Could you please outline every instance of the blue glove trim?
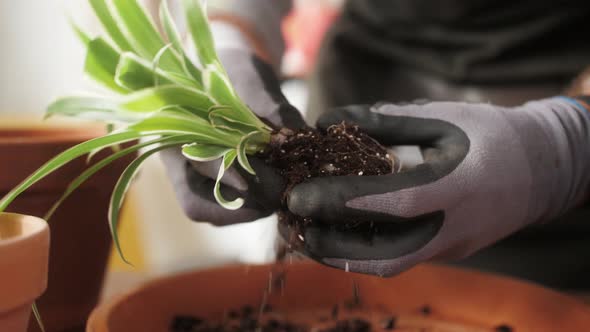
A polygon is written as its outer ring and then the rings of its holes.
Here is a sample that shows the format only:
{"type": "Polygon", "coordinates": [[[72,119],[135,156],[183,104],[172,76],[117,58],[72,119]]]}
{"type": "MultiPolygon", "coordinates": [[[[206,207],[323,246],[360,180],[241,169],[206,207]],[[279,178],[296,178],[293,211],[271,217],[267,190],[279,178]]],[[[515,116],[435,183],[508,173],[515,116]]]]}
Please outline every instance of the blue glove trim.
{"type": "Polygon", "coordinates": [[[558,98],[562,99],[572,104],[573,104],[581,109],[586,110],[584,111],[590,112],[587,108],[578,101],[575,99],[570,97],[564,96],[560,96],[556,98],[558,98]]]}

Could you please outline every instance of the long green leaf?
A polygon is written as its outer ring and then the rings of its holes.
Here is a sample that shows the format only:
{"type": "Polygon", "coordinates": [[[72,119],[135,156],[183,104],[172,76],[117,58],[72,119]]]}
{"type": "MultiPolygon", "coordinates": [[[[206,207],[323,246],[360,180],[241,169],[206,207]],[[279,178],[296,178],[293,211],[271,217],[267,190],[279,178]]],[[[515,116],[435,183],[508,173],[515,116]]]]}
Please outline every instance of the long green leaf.
{"type": "Polygon", "coordinates": [[[209,65],[213,65],[221,68],[221,64],[217,57],[213,39],[208,23],[204,1],[198,0],[183,0],[187,24],[200,61],[203,67],[209,65]]]}
{"type": "Polygon", "coordinates": [[[186,145],[182,147],[182,153],[186,158],[191,160],[196,161],[202,162],[215,160],[220,158],[228,152],[231,148],[220,146],[208,144],[191,143],[186,145]]]}
{"type": "Polygon", "coordinates": [[[192,62],[186,55],[183,48],[181,39],[171,14],[169,10],[167,0],[163,0],[161,3],[159,13],[160,19],[169,41],[173,46],[175,50],[180,56],[182,63],[186,73],[195,79],[197,82],[202,83],[201,75],[200,71],[196,68],[192,62]]]}
{"type": "Polygon", "coordinates": [[[110,99],[90,97],[66,97],[57,100],[48,106],[46,113],[46,118],[51,116],[58,115],[81,118],[91,120],[96,120],[112,122],[118,121],[123,122],[132,122],[142,119],[141,114],[123,111],[119,107],[117,103],[110,99]]]}
{"type": "Polygon", "coordinates": [[[138,90],[156,86],[156,81],[160,84],[170,84],[174,83],[178,85],[192,87],[196,89],[201,88],[201,84],[194,80],[173,72],[169,72],[159,69],[154,70],[150,63],[144,60],[132,53],[128,52],[122,54],[116,69],[114,81],[119,85],[126,87],[131,90],[138,90]]]}
{"type": "Polygon", "coordinates": [[[150,114],[148,117],[167,118],[171,118],[173,119],[187,122],[199,127],[206,127],[205,130],[213,129],[207,120],[199,114],[197,114],[182,107],[174,105],[168,105],[155,112],[150,114]]]}
{"type": "Polygon", "coordinates": [[[224,155],[223,160],[220,166],[216,181],[214,188],[214,196],[216,200],[219,204],[225,208],[230,210],[234,210],[238,209],[243,206],[244,202],[244,198],[236,198],[235,200],[231,201],[226,200],[222,195],[220,189],[221,180],[224,175],[225,171],[232,165],[235,160],[237,155],[236,150],[230,150],[224,155]]]}
{"type": "Polygon", "coordinates": [[[243,103],[235,92],[229,80],[222,71],[213,66],[208,66],[203,72],[204,85],[207,91],[214,99],[219,104],[229,106],[229,109],[226,108],[221,110],[226,118],[233,119],[238,122],[252,125],[258,128],[268,128],[247,106],[243,103]]]}
{"type": "Polygon", "coordinates": [[[232,87],[230,82],[218,68],[214,66],[208,65],[203,72],[203,77],[205,89],[212,95],[219,104],[224,105],[229,105],[234,106],[238,102],[238,98],[232,87]]]}
{"type": "Polygon", "coordinates": [[[194,142],[206,144],[211,144],[232,147],[238,146],[240,137],[225,131],[219,130],[211,127],[206,120],[199,121],[197,117],[190,117],[179,115],[174,115],[165,113],[157,113],[128,127],[129,130],[138,131],[147,134],[153,134],[155,135],[164,133],[170,135],[175,134],[192,135],[194,138],[194,142]]]}
{"type": "Polygon", "coordinates": [[[69,18],[68,18],[70,25],[74,31],[79,40],[86,46],[89,44],[92,39],[88,34],[73,21],[73,19],[69,18]]]}
{"type": "MultiPolygon", "coordinates": [[[[112,0],[114,14],[129,42],[137,53],[143,57],[149,59],[153,59],[158,52],[165,44],[159,33],[144,9],[140,6],[136,0],[112,0]]],[[[166,54],[161,61],[161,67],[167,70],[179,72],[184,72],[180,61],[171,54],[166,54]]]]}
{"type": "Polygon", "coordinates": [[[76,177],[68,186],[60,198],[51,208],[46,214],[44,218],[45,220],[49,220],[60,205],[66,199],[81,185],[96,173],[116,160],[136,152],[145,147],[157,144],[170,143],[175,143],[179,145],[190,141],[190,136],[169,136],[165,137],[162,137],[128,147],[110,155],[96,163],[76,177]]]}
{"type": "Polygon", "coordinates": [[[125,37],[120,30],[117,23],[114,19],[111,13],[105,0],[89,0],[90,3],[96,15],[111,38],[116,45],[123,51],[131,51],[132,49],[130,45],[125,37]]]}
{"type": "Polygon", "coordinates": [[[179,106],[175,105],[170,105],[164,107],[157,111],[159,114],[166,115],[170,115],[176,117],[180,116],[186,118],[187,121],[193,121],[204,125],[204,117],[201,116],[201,114],[197,114],[179,106]]]}
{"type": "Polygon", "coordinates": [[[132,265],[125,257],[121,248],[118,236],[117,229],[120,211],[126,192],[127,192],[131,182],[137,173],[140,167],[146,159],[155,153],[160,151],[178,145],[175,143],[166,143],[168,144],[163,144],[150,150],[145,152],[128,165],[128,167],[124,170],[115,186],[110,200],[109,209],[109,222],[111,233],[115,247],[122,260],[126,263],[132,265]]]}
{"type": "Polygon", "coordinates": [[[48,175],[73,160],[99,147],[107,147],[137,139],[143,136],[149,136],[146,134],[135,131],[122,131],[87,141],[79,144],[59,154],[47,162],[12,190],[0,200],[0,212],[4,211],[9,204],[24,191],[48,175]]]}
{"type": "Polygon", "coordinates": [[[244,136],[243,136],[237,148],[237,158],[239,163],[244,170],[253,175],[255,175],[255,172],[248,160],[246,152],[247,152],[247,147],[248,143],[252,138],[256,136],[261,135],[261,132],[254,131],[244,136]]]}
{"type": "Polygon", "coordinates": [[[122,54],[115,73],[114,79],[117,84],[133,91],[153,87],[157,79],[161,84],[172,83],[168,78],[164,76],[158,71],[154,72],[148,64],[134,54],[129,52],[122,54]]]}
{"type": "Polygon", "coordinates": [[[181,39],[173,19],[170,13],[168,6],[168,0],[162,0],[160,6],[159,10],[159,14],[160,20],[168,38],[169,42],[173,45],[175,50],[180,54],[183,54],[183,49],[181,39]]]}
{"type": "MultiPolygon", "coordinates": [[[[152,61],[152,69],[155,73],[160,67],[160,61],[162,57],[168,53],[173,52],[173,44],[169,43],[160,49],[152,61]]],[[[158,86],[162,84],[158,79],[158,77],[154,77],[154,86],[158,86]]]]}
{"type": "Polygon", "coordinates": [[[257,131],[258,129],[255,124],[248,123],[243,121],[239,119],[231,118],[235,116],[233,109],[225,106],[218,106],[210,108],[208,115],[209,122],[216,128],[221,128],[241,133],[242,134],[247,134],[253,131],[257,131]]]}
{"type": "Polygon", "coordinates": [[[121,93],[127,93],[128,90],[118,85],[114,79],[115,74],[120,55],[111,45],[102,38],[99,37],[89,42],[85,64],[85,72],[93,79],[116,92],[121,93]]]}
{"type": "Polygon", "coordinates": [[[147,113],[154,112],[166,106],[174,105],[186,107],[206,115],[208,109],[214,104],[205,93],[195,89],[174,85],[166,85],[143,90],[129,95],[124,102],[120,105],[122,109],[134,112],[142,112],[147,113]]]}
{"type": "Polygon", "coordinates": [[[33,302],[32,307],[32,312],[35,318],[41,332],[46,332],[45,327],[43,323],[41,315],[37,305],[36,302],[33,302]]]}
{"type": "MultiPolygon", "coordinates": [[[[197,117],[196,115],[188,111],[176,106],[167,106],[157,111],[159,116],[164,117],[173,117],[175,118],[182,117],[184,121],[193,122],[203,124],[205,124],[202,118],[197,117]]],[[[97,154],[108,147],[101,147],[96,149],[89,152],[87,156],[87,163],[97,154]]],[[[166,135],[170,135],[170,132],[161,131],[157,134],[166,135]]],[[[151,115],[147,115],[140,114],[142,118],[144,118],[151,115]]]]}
{"type": "Polygon", "coordinates": [[[188,56],[184,52],[183,57],[183,64],[185,68],[185,72],[186,72],[197,82],[198,82],[200,87],[202,88],[203,83],[202,74],[200,70],[196,67],[188,56]]]}

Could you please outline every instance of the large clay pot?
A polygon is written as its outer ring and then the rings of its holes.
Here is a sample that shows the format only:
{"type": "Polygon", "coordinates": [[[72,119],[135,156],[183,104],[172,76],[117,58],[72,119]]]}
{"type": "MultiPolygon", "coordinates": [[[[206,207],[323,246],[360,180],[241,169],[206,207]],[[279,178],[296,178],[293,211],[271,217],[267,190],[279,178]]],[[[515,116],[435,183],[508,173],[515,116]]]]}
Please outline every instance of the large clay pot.
{"type": "Polygon", "coordinates": [[[44,220],[30,216],[8,213],[0,213],[0,331],[13,332],[23,332],[27,330],[32,303],[45,291],[47,284],[48,261],[49,251],[49,228],[44,220]]]}
{"type": "MultiPolygon", "coordinates": [[[[433,331],[507,331],[498,328],[505,324],[511,327],[516,332],[587,331],[590,326],[590,308],[580,302],[556,292],[528,283],[478,272],[439,266],[420,266],[393,278],[385,279],[364,275],[358,275],[324,267],[314,263],[286,265],[284,289],[267,299],[275,311],[284,312],[322,308],[330,308],[351,298],[355,281],[361,301],[365,306],[376,305],[405,317],[420,317],[420,311],[426,304],[430,309],[432,322],[423,317],[424,324],[436,324],[424,330],[433,331]]],[[[192,315],[202,318],[218,318],[224,312],[247,305],[259,306],[269,285],[269,277],[273,269],[272,265],[251,267],[235,266],[218,269],[184,274],[157,280],[101,305],[92,313],[87,326],[87,332],[126,332],[130,331],[155,332],[168,331],[174,315],[192,315]]]]}
{"type": "MultiPolygon", "coordinates": [[[[52,233],[52,246],[50,252],[50,259],[48,289],[38,301],[38,305],[48,332],[66,331],[83,328],[89,314],[98,301],[103,282],[111,245],[107,214],[109,198],[118,177],[130,159],[118,161],[98,173],[67,199],[48,222],[52,233]]],[[[91,126],[50,121],[46,124],[27,121],[0,121],[0,195],[4,195],[44,163],[59,153],[72,146],[105,133],[104,126],[91,126]]],[[[55,172],[25,192],[10,205],[7,210],[37,216],[43,216],[64,191],[71,180],[88,167],[85,157],[81,157],[55,172]]],[[[93,160],[97,160],[112,152],[107,149],[93,160]]],[[[30,324],[29,331],[38,331],[37,324],[30,324]]]]}

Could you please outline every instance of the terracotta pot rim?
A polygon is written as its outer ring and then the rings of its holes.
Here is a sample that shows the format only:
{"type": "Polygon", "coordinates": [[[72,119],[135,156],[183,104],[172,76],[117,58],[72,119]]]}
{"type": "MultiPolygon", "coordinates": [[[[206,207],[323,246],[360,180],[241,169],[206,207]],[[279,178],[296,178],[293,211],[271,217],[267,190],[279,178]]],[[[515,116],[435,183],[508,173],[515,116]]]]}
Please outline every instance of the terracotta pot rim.
{"type": "Polygon", "coordinates": [[[27,215],[15,213],[5,212],[0,212],[0,246],[9,245],[14,243],[28,240],[29,238],[33,238],[44,232],[48,229],[48,225],[46,221],[38,217],[27,215]],[[2,227],[8,222],[17,223],[21,223],[27,226],[23,229],[23,233],[4,238],[2,235],[2,227]]]}
{"type": "Polygon", "coordinates": [[[3,278],[0,284],[0,313],[7,313],[29,304],[46,289],[47,283],[50,234],[48,225],[43,219],[33,216],[14,213],[0,213],[0,232],[5,233],[6,238],[0,238],[0,270],[3,278]]]}
{"type": "Polygon", "coordinates": [[[79,142],[84,141],[104,135],[106,131],[104,127],[91,124],[79,124],[77,126],[58,124],[37,124],[33,123],[29,124],[25,122],[24,124],[20,124],[4,126],[0,126],[0,146],[18,145],[27,144],[51,144],[60,143],[79,142]]]}
{"type": "MultiPolygon", "coordinates": [[[[561,323],[561,313],[568,313],[568,331],[578,331],[573,326],[581,326],[590,322],[590,309],[577,300],[553,290],[525,281],[468,269],[461,269],[444,266],[426,264],[393,279],[380,280],[374,277],[355,275],[360,286],[373,288],[373,295],[383,284],[383,290],[387,289],[387,284],[408,285],[412,293],[416,288],[414,278],[422,282],[427,282],[425,289],[443,290],[428,296],[420,293],[418,301],[409,301],[414,309],[427,302],[437,310],[448,307],[449,302],[453,305],[469,305],[481,309],[471,310],[467,307],[447,311],[440,310],[439,314],[450,319],[458,319],[459,322],[497,326],[507,323],[520,327],[540,326],[547,322],[551,322],[553,327],[561,323]],[[489,293],[497,293],[498,288],[503,295],[514,293],[507,301],[497,296],[490,297],[489,293]],[[531,324],[542,314],[543,310],[547,311],[542,323],[531,324]],[[460,280],[446,288],[440,288],[449,280],[460,280]],[[467,290],[488,289],[471,296],[467,290]],[[537,304],[531,308],[527,301],[532,301],[537,304]],[[465,279],[474,283],[464,283],[465,279]],[[428,284],[437,281],[432,285],[428,284]]],[[[244,275],[251,275],[261,289],[266,289],[266,279],[271,266],[254,264],[250,267],[242,265],[231,265],[206,270],[188,271],[173,275],[154,279],[105,301],[95,308],[88,320],[86,331],[122,331],[120,325],[112,325],[113,315],[118,312],[124,312],[118,319],[133,314],[139,305],[146,305],[140,297],[151,293],[153,298],[155,290],[159,288],[170,291],[169,285],[188,283],[200,276],[200,285],[208,278],[227,275],[238,276],[242,268],[244,275]],[[121,307],[135,302],[133,309],[121,307]],[[110,326],[119,326],[118,330],[110,326]],[[258,274],[266,277],[257,278],[258,274]]],[[[329,269],[310,262],[301,262],[286,267],[287,270],[293,269],[297,276],[290,281],[297,280],[299,286],[308,282],[310,269],[319,270],[312,274],[317,277],[326,274],[326,280],[331,278],[353,280],[349,277],[343,278],[342,272],[329,269]]],[[[523,331],[551,331],[548,329],[524,328],[523,331]]],[[[181,298],[178,303],[193,303],[194,299],[181,298]]],[[[291,292],[291,300],[296,306],[302,304],[292,299],[295,293],[291,292]]],[[[198,286],[190,289],[194,290],[204,286],[198,286]]],[[[173,305],[166,305],[172,308],[178,308],[173,305]]],[[[406,293],[403,298],[408,298],[406,293]]]]}

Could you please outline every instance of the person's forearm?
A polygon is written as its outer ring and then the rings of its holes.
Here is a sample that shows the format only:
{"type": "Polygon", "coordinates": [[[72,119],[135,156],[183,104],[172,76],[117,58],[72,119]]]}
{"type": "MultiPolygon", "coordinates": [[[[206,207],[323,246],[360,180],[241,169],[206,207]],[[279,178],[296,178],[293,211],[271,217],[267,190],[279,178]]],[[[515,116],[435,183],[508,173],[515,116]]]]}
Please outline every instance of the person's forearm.
{"type": "Polygon", "coordinates": [[[283,19],[288,13],[292,5],[292,0],[218,0],[209,2],[209,16],[213,23],[218,22],[228,23],[240,31],[255,53],[262,58],[272,64],[275,69],[279,67],[280,61],[285,48],[281,30],[281,23],[283,19]]]}

